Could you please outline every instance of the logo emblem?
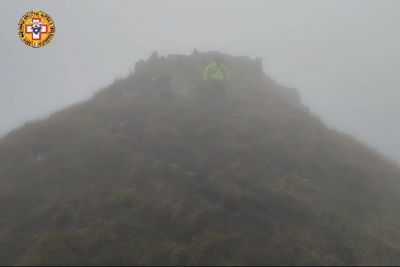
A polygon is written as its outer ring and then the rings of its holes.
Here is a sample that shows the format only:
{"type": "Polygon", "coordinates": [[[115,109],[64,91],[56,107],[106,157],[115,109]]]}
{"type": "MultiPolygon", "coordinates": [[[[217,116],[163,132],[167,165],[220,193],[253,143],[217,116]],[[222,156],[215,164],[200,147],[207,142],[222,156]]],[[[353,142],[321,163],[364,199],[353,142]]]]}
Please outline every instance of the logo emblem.
{"type": "Polygon", "coordinates": [[[27,45],[34,48],[38,48],[42,47],[46,45],[51,41],[54,36],[55,32],[55,25],[51,17],[46,13],[42,11],[30,11],[24,15],[20,20],[18,26],[19,36],[22,41],[27,45]]]}

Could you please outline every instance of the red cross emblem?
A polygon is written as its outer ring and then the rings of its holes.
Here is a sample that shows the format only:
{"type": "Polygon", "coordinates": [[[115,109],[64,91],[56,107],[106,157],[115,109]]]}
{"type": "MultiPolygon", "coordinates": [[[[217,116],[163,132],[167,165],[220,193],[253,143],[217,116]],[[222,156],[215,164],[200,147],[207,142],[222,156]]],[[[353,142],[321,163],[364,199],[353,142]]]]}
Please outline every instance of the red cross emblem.
{"type": "Polygon", "coordinates": [[[28,25],[26,25],[26,29],[25,29],[27,33],[31,33],[32,35],[32,39],[35,40],[41,40],[42,36],[41,34],[44,33],[48,33],[48,25],[46,24],[42,24],[41,22],[41,18],[32,18],[32,23],[28,25]]]}

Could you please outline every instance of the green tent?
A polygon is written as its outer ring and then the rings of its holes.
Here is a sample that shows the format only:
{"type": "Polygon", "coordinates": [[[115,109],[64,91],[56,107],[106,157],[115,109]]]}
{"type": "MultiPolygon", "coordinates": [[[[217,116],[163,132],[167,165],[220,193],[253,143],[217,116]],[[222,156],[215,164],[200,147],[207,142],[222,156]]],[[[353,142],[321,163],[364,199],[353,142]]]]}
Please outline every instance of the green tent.
{"type": "Polygon", "coordinates": [[[203,78],[205,80],[228,80],[230,79],[230,75],[226,67],[222,64],[218,64],[214,62],[213,62],[206,67],[204,71],[203,78]]]}

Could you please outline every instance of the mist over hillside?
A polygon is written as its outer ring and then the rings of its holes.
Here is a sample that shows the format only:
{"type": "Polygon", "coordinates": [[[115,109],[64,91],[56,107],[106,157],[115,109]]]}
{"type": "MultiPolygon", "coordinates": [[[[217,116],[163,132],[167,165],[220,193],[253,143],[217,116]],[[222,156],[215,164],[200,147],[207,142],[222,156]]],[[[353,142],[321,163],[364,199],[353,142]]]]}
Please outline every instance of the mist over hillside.
{"type": "Polygon", "coordinates": [[[30,120],[41,118],[74,103],[87,99],[98,89],[110,83],[114,78],[127,74],[129,67],[155,50],[164,55],[173,53],[190,54],[194,46],[202,51],[217,50],[233,54],[243,54],[253,58],[260,56],[264,58],[263,64],[265,71],[281,84],[298,89],[305,104],[331,127],[352,135],[375,148],[400,164],[400,120],[395,114],[400,114],[400,75],[400,54],[398,50],[400,43],[398,31],[400,2],[395,0],[380,1],[372,0],[355,1],[341,0],[328,1],[312,0],[292,1],[289,5],[286,1],[226,0],[213,1],[209,0],[193,1],[171,0],[166,1],[148,0],[97,0],[73,1],[27,0],[22,1],[2,0],[0,3],[3,47],[0,51],[0,137],[30,120]],[[41,8],[54,18],[58,31],[51,45],[39,50],[28,49],[19,39],[16,30],[18,21],[25,12],[41,8]]]}
{"type": "Polygon", "coordinates": [[[0,265],[290,265],[400,265],[400,169],[372,149],[352,137],[329,128],[302,103],[297,90],[280,85],[262,71],[262,59],[228,55],[218,52],[200,52],[196,50],[190,55],[160,55],[155,52],[148,59],[136,63],[135,72],[103,89],[90,99],[54,114],[47,119],[31,122],[0,139],[0,265]],[[225,64],[231,77],[223,81],[224,94],[216,95],[219,85],[209,83],[204,78],[204,69],[217,58],[225,64]]]}

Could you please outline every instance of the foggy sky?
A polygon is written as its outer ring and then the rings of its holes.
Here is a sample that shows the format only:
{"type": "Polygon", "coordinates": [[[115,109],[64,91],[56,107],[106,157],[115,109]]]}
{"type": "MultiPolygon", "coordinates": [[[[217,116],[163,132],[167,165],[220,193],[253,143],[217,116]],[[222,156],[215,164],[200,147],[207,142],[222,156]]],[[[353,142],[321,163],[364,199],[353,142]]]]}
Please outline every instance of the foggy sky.
{"type": "Polygon", "coordinates": [[[303,101],[331,127],[353,135],[400,163],[400,15],[400,1],[348,1],[247,1],[218,0],[186,1],[30,1],[0,0],[0,46],[0,136],[26,121],[45,116],[70,104],[90,97],[94,92],[110,83],[116,78],[126,74],[137,60],[148,57],[155,49],[161,54],[175,53],[190,54],[194,47],[201,51],[216,50],[236,55],[263,56],[265,72],[279,83],[297,88],[301,93],[303,101]],[[34,9],[40,9],[50,14],[55,22],[56,33],[52,43],[42,49],[33,49],[26,46],[19,39],[17,32],[18,21],[23,14],[34,9]]]}

